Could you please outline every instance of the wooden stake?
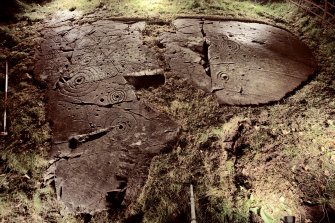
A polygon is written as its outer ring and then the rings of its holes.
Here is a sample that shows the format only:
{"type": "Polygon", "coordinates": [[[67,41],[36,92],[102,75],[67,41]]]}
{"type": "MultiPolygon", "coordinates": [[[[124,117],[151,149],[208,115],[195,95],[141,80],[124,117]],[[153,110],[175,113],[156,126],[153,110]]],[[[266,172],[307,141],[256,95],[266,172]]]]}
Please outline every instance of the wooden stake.
{"type": "Polygon", "coordinates": [[[194,197],[193,190],[193,186],[191,183],[190,188],[190,195],[191,211],[191,223],[196,223],[196,219],[195,208],[194,197]]]}
{"type": "Polygon", "coordinates": [[[5,91],[4,108],[3,125],[3,132],[0,132],[0,135],[6,136],[8,134],[7,131],[6,121],[7,117],[5,116],[7,116],[6,112],[7,106],[7,99],[8,83],[8,61],[6,61],[6,68],[5,85],[5,91]]]}
{"type": "Polygon", "coordinates": [[[326,24],[325,23],[327,19],[328,7],[328,2],[329,1],[325,0],[325,1],[324,5],[325,3],[324,8],[324,13],[322,21],[322,24],[326,24]]]}

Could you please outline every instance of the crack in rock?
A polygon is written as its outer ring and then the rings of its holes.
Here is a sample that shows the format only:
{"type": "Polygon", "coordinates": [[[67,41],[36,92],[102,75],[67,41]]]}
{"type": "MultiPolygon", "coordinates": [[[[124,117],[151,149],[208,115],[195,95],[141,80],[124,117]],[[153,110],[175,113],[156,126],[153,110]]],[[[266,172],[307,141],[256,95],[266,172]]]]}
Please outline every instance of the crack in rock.
{"type": "Polygon", "coordinates": [[[209,54],[208,49],[209,51],[209,42],[206,37],[206,34],[204,30],[204,22],[202,22],[201,25],[201,32],[203,36],[204,41],[203,42],[203,58],[204,60],[203,67],[206,73],[210,78],[211,76],[210,63],[209,54]]]}
{"type": "Polygon", "coordinates": [[[313,75],[316,69],[316,61],[309,48],[290,32],[273,26],[252,22],[228,21],[216,21],[193,19],[178,19],[173,22],[176,28],[176,34],[165,32],[159,38],[168,50],[165,51],[164,56],[174,74],[181,75],[190,80],[193,84],[206,91],[214,94],[220,104],[239,105],[253,105],[264,104],[280,100],[295,90],[313,75]],[[202,51],[190,44],[199,38],[203,39],[202,51]]]}

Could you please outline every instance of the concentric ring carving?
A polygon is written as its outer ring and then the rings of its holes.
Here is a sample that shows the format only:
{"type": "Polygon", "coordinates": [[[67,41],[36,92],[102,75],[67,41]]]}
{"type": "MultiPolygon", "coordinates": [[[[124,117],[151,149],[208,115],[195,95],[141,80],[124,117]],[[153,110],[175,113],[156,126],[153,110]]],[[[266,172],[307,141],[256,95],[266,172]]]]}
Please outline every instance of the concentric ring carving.
{"type": "Polygon", "coordinates": [[[230,52],[234,53],[240,50],[240,46],[237,42],[227,39],[229,38],[225,35],[221,34],[222,35],[216,35],[218,36],[211,37],[210,41],[212,46],[216,47],[225,52],[230,52]]]}
{"type": "Polygon", "coordinates": [[[229,80],[229,76],[227,72],[223,71],[219,71],[217,74],[217,79],[224,81],[228,81],[229,80]]]}
{"type": "Polygon", "coordinates": [[[121,89],[117,89],[115,90],[110,93],[109,92],[108,99],[109,103],[112,104],[120,103],[126,100],[127,96],[127,95],[125,91],[121,89]]]}
{"type": "Polygon", "coordinates": [[[130,138],[133,134],[135,130],[137,125],[137,121],[133,115],[129,113],[120,113],[118,114],[114,114],[107,119],[105,125],[107,127],[112,127],[111,133],[110,134],[110,138],[117,139],[122,139],[122,140],[130,138]]]}
{"type": "Polygon", "coordinates": [[[69,96],[76,97],[80,97],[84,96],[97,89],[99,84],[95,80],[95,79],[99,79],[100,74],[94,69],[92,68],[87,68],[79,71],[70,73],[69,76],[65,76],[61,78],[60,79],[58,83],[59,89],[62,94],[69,96]]]}

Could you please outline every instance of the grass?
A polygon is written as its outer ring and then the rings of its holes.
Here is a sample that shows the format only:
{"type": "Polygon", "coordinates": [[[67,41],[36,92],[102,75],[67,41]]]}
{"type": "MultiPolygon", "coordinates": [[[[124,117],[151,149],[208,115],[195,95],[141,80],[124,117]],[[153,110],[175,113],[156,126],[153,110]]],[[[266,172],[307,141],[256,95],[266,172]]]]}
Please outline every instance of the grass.
{"type": "MultiPolygon", "coordinates": [[[[42,212],[43,206],[47,206],[45,200],[52,200],[52,203],[56,203],[53,191],[42,185],[43,181],[42,177],[45,170],[48,165],[47,156],[47,150],[49,146],[50,132],[49,126],[46,120],[45,113],[43,93],[34,82],[25,75],[32,72],[31,63],[34,51],[31,48],[31,39],[27,38],[30,34],[24,33],[20,26],[1,27],[1,37],[5,36],[0,53],[3,55],[1,62],[1,68],[4,64],[4,60],[8,60],[10,67],[8,101],[8,116],[9,136],[0,138],[0,204],[1,208],[0,215],[1,222],[43,222],[45,217],[51,213],[52,209],[42,212]],[[49,190],[48,194],[45,190],[49,190]]],[[[1,94],[1,101],[4,95],[1,94]]],[[[1,115],[3,110],[1,105],[1,115]]]]}
{"type": "Polygon", "coordinates": [[[57,1],[52,1],[42,4],[43,5],[37,4],[33,4],[26,8],[25,13],[22,15],[29,18],[33,21],[37,21],[45,18],[46,16],[58,11],[83,11],[81,12],[86,13],[90,12],[100,6],[100,1],[98,0],[77,0],[73,1],[69,0],[55,0],[57,1]]]}
{"type": "Polygon", "coordinates": [[[70,0],[54,0],[42,5],[36,4],[26,8],[26,13],[23,15],[34,21],[42,19],[56,11],[76,11],[81,12],[84,14],[90,13],[98,8],[104,10],[108,15],[115,16],[136,17],[170,19],[172,19],[179,15],[187,14],[188,15],[204,15],[208,14],[235,17],[241,17],[248,16],[248,18],[277,20],[282,23],[282,18],[292,11],[292,5],[281,3],[273,3],[262,5],[247,1],[219,0],[177,0],[179,1],[173,0],[78,0],[74,1],[70,0]]]}
{"type": "MultiPolygon", "coordinates": [[[[218,128],[214,128],[202,133],[198,133],[191,141],[190,145],[182,149],[180,145],[176,150],[169,154],[155,158],[152,162],[148,181],[140,197],[138,205],[144,214],[144,222],[181,222],[181,218],[185,221],[189,221],[189,185],[192,181],[195,186],[196,199],[197,201],[196,206],[199,222],[224,222],[228,219],[237,219],[241,222],[247,222],[248,210],[235,209],[232,194],[236,189],[233,182],[234,172],[234,165],[232,161],[228,160],[226,151],[220,146],[220,135],[217,135],[218,132],[222,133],[218,128]],[[215,151],[211,151],[215,147],[215,151]],[[173,162],[174,166],[170,166],[173,162]]],[[[225,125],[222,129],[229,129],[225,125]]]]}

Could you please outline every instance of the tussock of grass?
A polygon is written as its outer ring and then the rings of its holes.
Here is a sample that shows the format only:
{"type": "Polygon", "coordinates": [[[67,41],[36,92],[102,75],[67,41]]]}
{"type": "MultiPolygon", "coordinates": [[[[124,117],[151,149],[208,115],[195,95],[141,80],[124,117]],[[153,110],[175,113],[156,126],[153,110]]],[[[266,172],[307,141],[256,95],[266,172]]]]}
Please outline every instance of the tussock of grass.
{"type": "MultiPolygon", "coordinates": [[[[234,123],[229,123],[221,128],[213,128],[203,133],[200,133],[191,140],[191,144],[184,148],[179,147],[170,154],[157,157],[153,161],[150,170],[149,178],[138,202],[139,209],[144,212],[144,222],[174,222],[182,220],[190,221],[189,201],[190,197],[189,190],[190,183],[194,183],[195,187],[197,218],[198,222],[223,222],[234,219],[240,222],[248,222],[248,209],[244,209],[235,206],[235,202],[232,195],[236,190],[234,183],[234,162],[227,159],[227,152],[220,145],[220,137],[223,137],[222,131],[232,131],[231,125],[235,127],[234,123]]],[[[242,120],[238,118],[235,120],[242,120]]]]}

